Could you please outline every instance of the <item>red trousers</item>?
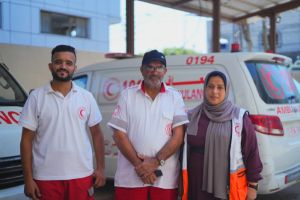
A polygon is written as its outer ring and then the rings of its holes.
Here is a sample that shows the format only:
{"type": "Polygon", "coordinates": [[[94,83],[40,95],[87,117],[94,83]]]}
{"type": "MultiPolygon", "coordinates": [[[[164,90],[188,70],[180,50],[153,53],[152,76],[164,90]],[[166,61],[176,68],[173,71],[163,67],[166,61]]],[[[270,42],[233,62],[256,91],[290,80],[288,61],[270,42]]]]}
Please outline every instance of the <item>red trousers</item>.
{"type": "Polygon", "coordinates": [[[115,190],[115,200],[146,200],[150,199],[151,200],[177,200],[178,194],[177,189],[165,189],[154,187],[150,187],[132,188],[116,187],[115,190]]]}
{"type": "Polygon", "coordinates": [[[81,178],[68,180],[35,180],[39,188],[41,195],[42,195],[41,200],[94,200],[93,184],[93,180],[92,176],[88,176],[88,177],[81,178]]]}

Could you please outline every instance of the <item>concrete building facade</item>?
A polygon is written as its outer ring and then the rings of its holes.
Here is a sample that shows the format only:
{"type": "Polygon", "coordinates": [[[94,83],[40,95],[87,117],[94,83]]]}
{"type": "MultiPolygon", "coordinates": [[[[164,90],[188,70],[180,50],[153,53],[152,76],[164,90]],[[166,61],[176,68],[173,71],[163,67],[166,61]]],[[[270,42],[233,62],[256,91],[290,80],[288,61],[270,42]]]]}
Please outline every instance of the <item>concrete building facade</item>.
{"type": "Polygon", "coordinates": [[[107,52],[109,49],[109,26],[115,23],[119,23],[121,19],[120,14],[120,0],[0,0],[0,43],[5,44],[25,45],[29,46],[52,47],[60,43],[69,44],[75,46],[78,50],[97,52],[107,52]]]}
{"type": "Polygon", "coordinates": [[[120,9],[120,0],[0,0],[0,62],[5,63],[15,77],[27,91],[43,84],[52,78],[47,66],[50,61],[51,53],[51,49],[58,44],[65,44],[74,46],[77,50],[78,56],[77,64],[78,68],[98,62],[102,62],[106,61],[105,55],[109,50],[109,25],[121,22],[120,9]]]}

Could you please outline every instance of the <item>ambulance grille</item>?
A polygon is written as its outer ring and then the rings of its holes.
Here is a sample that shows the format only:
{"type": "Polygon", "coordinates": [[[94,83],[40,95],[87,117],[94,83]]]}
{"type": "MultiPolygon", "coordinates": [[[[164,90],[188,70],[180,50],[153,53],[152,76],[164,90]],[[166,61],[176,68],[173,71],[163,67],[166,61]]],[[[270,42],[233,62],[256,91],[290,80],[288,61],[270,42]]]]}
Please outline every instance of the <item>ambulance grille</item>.
{"type": "Polygon", "coordinates": [[[23,174],[20,156],[15,156],[11,157],[8,157],[0,158],[0,189],[3,189],[15,186],[20,185],[24,183],[23,174]]]}

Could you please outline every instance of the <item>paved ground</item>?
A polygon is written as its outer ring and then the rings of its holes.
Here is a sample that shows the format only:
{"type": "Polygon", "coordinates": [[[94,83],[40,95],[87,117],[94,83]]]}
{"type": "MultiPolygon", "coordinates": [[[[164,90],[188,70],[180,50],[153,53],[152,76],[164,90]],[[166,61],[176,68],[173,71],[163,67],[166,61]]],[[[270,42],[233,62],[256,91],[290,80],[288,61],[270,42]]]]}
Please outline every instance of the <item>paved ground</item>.
{"type": "Polygon", "coordinates": [[[102,188],[98,189],[95,190],[95,200],[113,200],[114,198],[114,190],[113,181],[107,181],[106,186],[102,188]]]}
{"type": "Polygon", "coordinates": [[[276,193],[269,195],[261,195],[256,199],[259,200],[300,200],[300,181],[299,183],[291,187],[277,193],[276,193]]]}
{"type": "MultiPolygon", "coordinates": [[[[300,200],[300,183],[297,184],[287,189],[277,193],[269,195],[259,195],[257,199],[258,200],[300,200]]],[[[112,181],[108,181],[105,187],[101,189],[96,190],[95,194],[96,198],[94,199],[99,200],[112,200],[114,199],[113,194],[113,183],[112,181]]]]}
{"type": "MultiPolygon", "coordinates": [[[[114,198],[114,192],[113,181],[108,181],[105,187],[97,189],[95,189],[95,200],[113,200],[114,198]]],[[[17,194],[11,197],[8,197],[0,198],[2,200],[26,200],[30,199],[28,198],[23,194],[17,194]]]]}
{"type": "MultiPolygon", "coordinates": [[[[256,199],[259,200],[300,200],[300,183],[297,184],[289,188],[278,193],[277,193],[270,195],[258,195],[260,196],[256,199]]],[[[98,189],[95,190],[95,200],[114,200],[114,196],[113,195],[114,191],[113,186],[113,182],[111,181],[107,181],[107,183],[105,187],[98,189]]],[[[16,196],[8,198],[5,198],[5,200],[29,200],[23,195],[16,195],[16,196]]]]}

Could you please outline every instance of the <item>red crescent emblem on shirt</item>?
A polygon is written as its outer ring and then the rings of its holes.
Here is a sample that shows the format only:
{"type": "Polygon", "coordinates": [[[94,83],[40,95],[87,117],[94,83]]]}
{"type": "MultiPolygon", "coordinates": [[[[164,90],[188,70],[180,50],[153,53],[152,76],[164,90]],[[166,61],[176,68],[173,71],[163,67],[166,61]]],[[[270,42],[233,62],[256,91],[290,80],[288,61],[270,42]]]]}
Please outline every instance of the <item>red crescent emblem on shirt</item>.
{"type": "Polygon", "coordinates": [[[240,135],[241,129],[239,122],[238,125],[237,123],[235,127],[234,127],[236,135],[239,137],[242,135],[240,135]]]}
{"type": "Polygon", "coordinates": [[[79,117],[81,120],[85,119],[86,114],[86,110],[85,107],[80,107],[79,110],[79,117]]]}

